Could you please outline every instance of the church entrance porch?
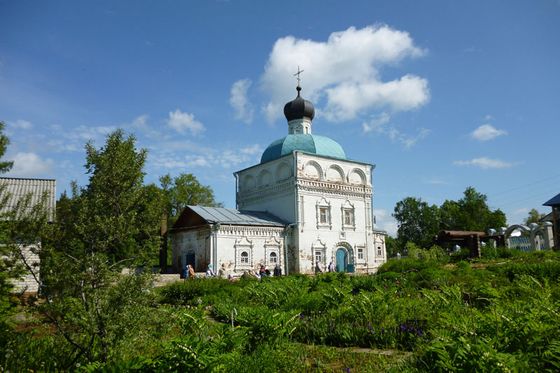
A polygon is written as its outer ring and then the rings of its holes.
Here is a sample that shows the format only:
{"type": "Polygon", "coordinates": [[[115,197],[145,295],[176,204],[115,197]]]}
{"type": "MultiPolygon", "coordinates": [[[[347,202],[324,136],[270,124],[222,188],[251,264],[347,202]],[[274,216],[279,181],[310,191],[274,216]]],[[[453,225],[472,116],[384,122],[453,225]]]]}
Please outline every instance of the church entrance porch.
{"type": "Polygon", "coordinates": [[[343,248],[338,248],[336,252],[336,271],[339,272],[346,272],[348,264],[348,255],[345,249],[343,248]]]}
{"type": "Polygon", "coordinates": [[[354,258],[354,253],[351,245],[346,242],[340,242],[334,247],[337,247],[335,254],[336,270],[338,272],[343,272],[352,273],[355,271],[354,258]]]}

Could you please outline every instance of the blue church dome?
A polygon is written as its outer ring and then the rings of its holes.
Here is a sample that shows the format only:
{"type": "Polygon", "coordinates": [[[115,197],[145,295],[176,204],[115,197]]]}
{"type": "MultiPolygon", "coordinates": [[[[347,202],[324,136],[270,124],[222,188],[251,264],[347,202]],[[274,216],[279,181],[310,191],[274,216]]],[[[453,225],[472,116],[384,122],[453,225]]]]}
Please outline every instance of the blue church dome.
{"type": "Polygon", "coordinates": [[[274,160],[291,153],[294,151],[301,151],[313,154],[341,159],[347,159],[344,151],[340,144],[330,138],[322,136],[309,134],[290,134],[285,137],[275,141],[268,146],[261,157],[261,164],[274,160]]]}

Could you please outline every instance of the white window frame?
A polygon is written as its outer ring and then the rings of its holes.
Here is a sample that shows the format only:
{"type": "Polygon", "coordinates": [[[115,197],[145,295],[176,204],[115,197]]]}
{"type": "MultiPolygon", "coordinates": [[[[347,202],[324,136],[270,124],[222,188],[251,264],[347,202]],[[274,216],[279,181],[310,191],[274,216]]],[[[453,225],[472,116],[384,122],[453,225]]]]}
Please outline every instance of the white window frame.
{"type": "Polygon", "coordinates": [[[348,200],[346,200],[340,209],[341,213],[341,225],[343,230],[355,230],[356,228],[356,210],[354,205],[348,200]],[[351,216],[351,220],[349,223],[351,224],[346,224],[347,216],[351,216]]]}
{"type": "Polygon", "coordinates": [[[318,263],[323,264],[324,264],[325,260],[324,255],[324,249],[320,248],[315,248],[314,251],[314,264],[318,263]]]}
{"type": "Polygon", "coordinates": [[[361,261],[365,260],[365,248],[361,246],[360,247],[356,247],[356,254],[357,259],[361,261]]]}
{"type": "Polygon", "coordinates": [[[281,263],[281,253],[282,241],[275,237],[270,237],[264,244],[264,262],[270,266],[274,266],[277,264],[283,265],[281,263]],[[276,262],[271,262],[270,257],[272,253],[276,253],[276,262]]]}
{"type": "Polygon", "coordinates": [[[245,237],[236,242],[234,246],[236,254],[235,256],[236,260],[236,269],[240,269],[242,270],[247,269],[251,269],[253,266],[253,245],[252,241],[250,241],[245,237]],[[247,262],[243,261],[241,255],[243,252],[247,252],[248,255],[247,262]]]}
{"type": "Polygon", "coordinates": [[[332,229],[332,218],[331,207],[330,203],[325,198],[321,198],[316,205],[316,223],[317,229],[324,228],[332,229]],[[325,222],[321,221],[322,211],[326,212],[325,213],[326,220],[325,222]]]}

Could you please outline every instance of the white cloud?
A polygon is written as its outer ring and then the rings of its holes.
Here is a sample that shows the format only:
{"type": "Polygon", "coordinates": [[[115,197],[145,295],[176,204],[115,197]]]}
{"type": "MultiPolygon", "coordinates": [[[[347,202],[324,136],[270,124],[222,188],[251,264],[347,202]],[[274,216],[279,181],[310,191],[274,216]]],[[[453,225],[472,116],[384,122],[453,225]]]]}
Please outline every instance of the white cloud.
{"type": "Polygon", "coordinates": [[[255,145],[248,146],[240,149],[240,151],[242,154],[251,155],[261,154],[263,151],[263,147],[258,144],[253,144],[255,145]]]}
{"type": "Polygon", "coordinates": [[[384,112],[375,116],[368,122],[362,123],[362,128],[364,133],[372,132],[385,135],[393,142],[397,142],[401,144],[407,149],[412,147],[419,141],[427,137],[430,132],[430,130],[423,128],[418,129],[418,133],[414,136],[404,133],[395,127],[389,124],[391,117],[388,113],[384,112]]]}
{"type": "Polygon", "coordinates": [[[214,148],[199,146],[188,146],[189,155],[184,155],[184,148],[176,148],[173,143],[164,142],[151,153],[150,161],[154,163],[156,167],[170,169],[209,168],[219,168],[234,171],[233,168],[241,167],[255,162],[255,157],[260,155],[263,147],[258,144],[250,145],[241,148],[229,149],[222,149],[218,150],[214,148]]]}
{"type": "Polygon", "coordinates": [[[377,81],[355,82],[345,82],[341,83],[335,87],[326,89],[327,99],[327,104],[325,112],[326,118],[332,121],[341,121],[353,119],[361,112],[369,108],[376,108],[385,107],[391,109],[395,112],[402,111],[407,111],[424,105],[429,100],[429,94],[427,84],[427,80],[411,75],[406,75],[402,78],[385,83],[377,81]]]}
{"type": "Polygon", "coordinates": [[[51,159],[42,160],[38,155],[34,153],[29,153],[21,152],[16,154],[13,158],[14,164],[12,170],[8,173],[12,176],[17,177],[36,177],[47,176],[51,173],[53,162],[51,159]]]}
{"type": "Polygon", "coordinates": [[[365,134],[366,133],[373,131],[382,133],[385,130],[383,126],[389,122],[391,118],[391,117],[388,113],[384,112],[380,114],[373,117],[369,122],[365,122],[362,124],[362,128],[365,134]]]}
{"type": "Polygon", "coordinates": [[[406,58],[414,58],[424,55],[425,51],[417,47],[407,32],[396,30],[386,25],[365,27],[361,29],[351,27],[344,31],[332,33],[326,42],[300,39],[290,36],[278,39],[273,47],[261,78],[261,86],[272,97],[263,109],[271,120],[280,116],[282,104],[295,94],[295,81],[290,78],[299,64],[305,71],[302,77],[303,96],[317,103],[321,97],[326,97],[326,104],[322,111],[328,120],[337,121],[352,119],[360,114],[373,109],[384,108],[394,111],[410,110],[424,105],[430,99],[427,79],[408,74],[391,81],[382,81],[379,75],[379,69],[384,66],[397,64],[406,58]]]}
{"type": "Polygon", "coordinates": [[[247,96],[247,92],[252,83],[249,79],[243,79],[235,82],[232,86],[230,92],[230,104],[234,110],[235,114],[235,119],[240,120],[246,123],[251,123],[253,119],[253,115],[254,111],[251,104],[248,100],[247,96]]]}
{"type": "Polygon", "coordinates": [[[390,236],[396,237],[398,226],[397,222],[394,218],[390,213],[383,209],[374,209],[374,214],[376,221],[375,228],[383,230],[387,232],[390,236]]]}
{"type": "Polygon", "coordinates": [[[31,122],[24,120],[19,119],[14,122],[11,122],[9,123],[10,127],[14,128],[15,129],[20,129],[24,130],[31,129],[33,126],[31,122]]]}
{"type": "Polygon", "coordinates": [[[498,169],[509,168],[514,166],[514,164],[497,159],[493,159],[485,157],[479,157],[481,158],[476,158],[469,160],[463,160],[455,161],[454,164],[460,166],[471,166],[478,167],[482,169],[498,169]]]}
{"type": "Polygon", "coordinates": [[[507,135],[507,131],[498,129],[489,124],[483,124],[477,128],[471,133],[471,137],[476,140],[481,141],[488,141],[493,139],[499,136],[507,135]]]}
{"type": "Polygon", "coordinates": [[[205,128],[203,124],[195,119],[193,114],[182,112],[178,109],[173,112],[169,112],[168,126],[174,129],[180,133],[189,132],[193,135],[197,135],[203,132],[205,128]]]}

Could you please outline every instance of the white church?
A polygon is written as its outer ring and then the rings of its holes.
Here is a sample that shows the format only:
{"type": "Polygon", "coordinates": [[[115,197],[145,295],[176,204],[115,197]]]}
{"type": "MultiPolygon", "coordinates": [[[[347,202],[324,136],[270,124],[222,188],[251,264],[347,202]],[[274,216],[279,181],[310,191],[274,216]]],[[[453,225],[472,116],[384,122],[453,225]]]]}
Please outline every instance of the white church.
{"type": "Polygon", "coordinates": [[[211,264],[215,270],[224,265],[229,274],[240,275],[247,271],[257,271],[262,264],[271,270],[279,264],[283,274],[303,273],[308,274],[314,273],[317,266],[324,272],[331,261],[338,272],[373,273],[386,261],[385,239],[387,233],[375,229],[372,208],[374,165],[348,159],[344,150],[336,141],[326,137],[312,134],[312,122],[315,111],[311,102],[302,98],[300,94],[301,88],[298,83],[296,98],[284,106],[284,113],[288,122],[288,135],[271,143],[262,154],[260,163],[234,173],[236,184],[236,209],[190,206],[184,210],[170,232],[173,251],[173,267],[179,272],[189,263],[198,272],[203,272],[211,264]]]}

